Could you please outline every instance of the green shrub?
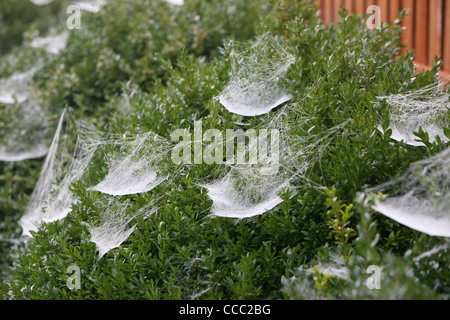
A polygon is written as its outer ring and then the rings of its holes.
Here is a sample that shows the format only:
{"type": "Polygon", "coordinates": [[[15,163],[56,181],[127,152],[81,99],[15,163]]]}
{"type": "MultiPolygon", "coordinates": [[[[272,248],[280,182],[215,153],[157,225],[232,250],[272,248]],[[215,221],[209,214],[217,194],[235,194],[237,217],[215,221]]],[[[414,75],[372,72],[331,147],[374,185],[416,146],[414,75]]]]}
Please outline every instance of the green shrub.
{"type": "MultiPolygon", "coordinates": [[[[86,225],[103,209],[96,204],[102,196],[80,181],[72,186],[79,199],[65,219],[43,225],[28,243],[9,253],[12,245],[1,241],[0,258],[3,274],[0,290],[4,299],[183,299],[378,298],[448,298],[448,270],[436,271],[429,266],[434,262],[448,264],[448,254],[415,262],[413,258],[444,241],[422,235],[374,212],[368,207],[360,207],[355,200],[357,192],[398,176],[413,162],[438,152],[448,146],[437,142],[420,149],[391,140],[389,131],[383,134],[376,128],[379,122],[388,123],[388,107],[382,102],[376,102],[376,96],[422,87],[436,81],[435,71],[414,75],[413,53],[400,54],[400,26],[384,25],[382,30],[368,30],[359,17],[342,15],[342,22],[325,27],[319,20],[315,1],[248,1],[226,0],[217,2],[189,1],[182,7],[171,7],[163,1],[110,1],[98,14],[83,13],[82,30],[71,30],[67,49],[46,64],[34,81],[47,110],[56,117],[65,106],[71,107],[75,116],[87,120],[108,133],[141,133],[152,131],[170,140],[170,133],[179,128],[191,129],[195,121],[202,119],[203,128],[233,128],[245,118],[229,113],[214,98],[227,82],[230,70],[228,41],[235,40],[247,47],[256,36],[269,32],[279,37],[281,45],[296,58],[286,77],[289,92],[293,95],[292,110],[309,115],[309,121],[289,129],[289,135],[302,137],[340,126],[319,159],[305,174],[311,183],[327,188],[311,188],[301,180],[293,182],[296,192],[282,194],[283,201],[276,209],[255,218],[239,220],[208,216],[211,202],[198,182],[216,169],[208,164],[176,166],[168,161],[166,169],[179,172],[171,183],[163,183],[151,192],[121,197],[120,201],[131,200],[134,209],[152,201],[156,195],[165,195],[158,203],[159,210],[147,218],[138,217],[135,231],[121,246],[107,253],[94,268],[96,250],[86,225]],[[332,253],[341,256],[350,275],[349,280],[337,279],[316,270],[307,277],[299,276],[299,271],[330,260],[332,253]],[[365,269],[371,264],[382,265],[389,277],[382,285],[385,289],[372,291],[361,285],[366,279],[365,269]],[[81,270],[81,290],[69,290],[67,268],[75,263],[81,270]]],[[[0,163],[0,221],[2,238],[13,238],[21,234],[17,222],[24,210],[39,173],[42,159],[17,163],[0,163]]],[[[271,114],[244,120],[252,127],[271,121],[271,114]]],[[[89,167],[93,175],[102,175],[106,169],[98,162],[89,167]]],[[[16,49],[31,61],[34,53],[16,49]]]]}

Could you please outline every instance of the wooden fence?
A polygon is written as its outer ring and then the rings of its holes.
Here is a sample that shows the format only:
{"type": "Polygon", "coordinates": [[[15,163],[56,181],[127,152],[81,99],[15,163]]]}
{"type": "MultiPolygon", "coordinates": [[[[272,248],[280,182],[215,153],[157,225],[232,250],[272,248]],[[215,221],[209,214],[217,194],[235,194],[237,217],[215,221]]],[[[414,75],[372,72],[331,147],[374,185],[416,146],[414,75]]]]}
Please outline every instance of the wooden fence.
{"type": "Polygon", "coordinates": [[[403,30],[402,35],[402,41],[406,46],[406,50],[415,49],[415,60],[420,69],[429,70],[432,62],[436,56],[440,57],[444,63],[439,74],[443,77],[450,77],[450,0],[317,0],[321,8],[321,17],[324,23],[336,23],[339,18],[338,12],[341,6],[345,6],[350,14],[357,13],[362,15],[366,14],[368,6],[377,5],[381,8],[381,18],[382,22],[394,21],[398,13],[402,7],[409,10],[408,16],[402,23],[403,30]]]}

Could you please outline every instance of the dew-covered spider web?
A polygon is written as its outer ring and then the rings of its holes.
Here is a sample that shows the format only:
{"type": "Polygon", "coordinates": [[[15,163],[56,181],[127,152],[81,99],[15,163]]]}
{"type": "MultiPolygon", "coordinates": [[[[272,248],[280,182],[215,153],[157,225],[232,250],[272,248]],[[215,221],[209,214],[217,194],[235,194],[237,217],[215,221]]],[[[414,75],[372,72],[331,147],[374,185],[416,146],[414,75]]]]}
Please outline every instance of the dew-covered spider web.
{"type": "MultiPolygon", "coordinates": [[[[38,91],[32,84],[33,77],[44,65],[42,57],[30,63],[31,66],[25,71],[16,71],[8,77],[0,79],[0,161],[19,161],[42,157],[46,155],[54,131],[53,122],[50,118],[50,114],[45,111],[43,102],[39,95],[38,91]]],[[[12,69],[17,69],[18,57],[11,55],[4,58],[8,63],[12,69]]]]}
{"type": "Polygon", "coordinates": [[[34,38],[30,43],[31,48],[41,48],[47,51],[48,53],[56,55],[62,50],[65,50],[69,36],[69,32],[65,31],[58,34],[54,30],[47,35],[48,36],[34,38]]]}
{"type": "Polygon", "coordinates": [[[147,133],[134,136],[127,136],[111,141],[112,144],[118,148],[106,155],[109,169],[107,175],[96,185],[89,189],[112,195],[123,195],[140,193],[150,191],[168,177],[159,175],[159,167],[165,158],[169,157],[170,145],[168,141],[152,132],[147,133]]]}
{"type": "Polygon", "coordinates": [[[98,184],[86,190],[94,190],[107,194],[117,196],[146,192],[150,191],[169,177],[160,173],[160,164],[167,157],[170,150],[170,145],[167,140],[151,132],[134,135],[122,135],[102,133],[86,123],[75,120],[73,116],[64,111],[61,117],[45,162],[26,211],[20,222],[23,229],[23,235],[30,236],[30,231],[36,231],[42,222],[50,222],[62,219],[71,211],[71,205],[77,201],[77,196],[71,190],[72,184],[80,181],[85,185],[93,183],[91,179],[97,179],[98,184]],[[108,171],[99,183],[97,178],[91,178],[94,174],[89,168],[95,164],[108,166],[108,171]]]}
{"type": "Polygon", "coordinates": [[[42,157],[46,155],[55,129],[51,124],[50,117],[47,113],[42,110],[39,97],[30,96],[25,102],[1,106],[0,127],[0,161],[20,161],[42,157]]]}
{"type": "Polygon", "coordinates": [[[100,11],[105,4],[106,6],[107,1],[105,0],[83,0],[79,1],[76,1],[72,3],[77,6],[82,10],[94,13],[96,13],[100,11]]]}
{"type": "Polygon", "coordinates": [[[403,141],[409,145],[420,146],[424,145],[414,133],[419,131],[420,128],[429,135],[430,142],[434,142],[438,135],[442,141],[446,142],[449,140],[445,135],[443,129],[450,125],[448,114],[450,106],[450,94],[443,88],[441,84],[433,84],[418,90],[386,96],[381,96],[377,98],[380,100],[385,100],[389,106],[390,116],[389,123],[389,127],[392,131],[391,138],[398,141],[403,141]]]}
{"type": "Polygon", "coordinates": [[[184,0],[166,0],[166,2],[172,5],[181,6],[184,4],[184,0]]]}
{"type": "Polygon", "coordinates": [[[44,68],[46,64],[53,60],[59,52],[65,48],[68,39],[69,33],[65,31],[58,33],[52,28],[46,37],[36,37],[24,46],[19,53],[12,53],[2,58],[4,74],[11,75],[0,79],[0,161],[20,161],[42,157],[46,155],[58,120],[52,113],[40,95],[39,88],[33,84],[33,79],[38,72],[44,68]]]}
{"type": "Polygon", "coordinates": [[[283,201],[280,195],[284,190],[290,190],[294,192],[301,185],[316,188],[322,188],[318,183],[308,180],[308,169],[320,160],[321,155],[336,134],[340,132],[344,124],[326,130],[314,132],[310,122],[313,119],[305,114],[298,113],[293,122],[289,105],[270,117],[271,121],[266,124],[259,126],[253,131],[247,128],[245,134],[250,137],[245,147],[246,161],[240,161],[240,157],[236,151],[234,161],[228,161],[218,167],[214,175],[218,177],[209,182],[200,184],[207,192],[208,197],[212,200],[211,214],[215,216],[235,218],[247,218],[260,215],[274,208],[283,201]],[[302,126],[305,130],[301,133],[302,126]]]}
{"type": "Polygon", "coordinates": [[[366,192],[382,193],[385,197],[375,205],[374,209],[386,216],[406,226],[424,233],[434,236],[450,237],[450,148],[438,154],[424,160],[413,163],[404,175],[387,183],[381,185],[367,190],[366,192]]]}
{"type": "MultiPolygon", "coordinates": [[[[433,248],[424,252],[423,252],[417,256],[412,259],[416,262],[419,262],[424,259],[426,259],[434,256],[442,252],[443,251],[450,251],[450,243],[449,241],[450,239],[445,239],[447,240],[446,244],[445,242],[434,246],[433,248]]],[[[450,253],[450,252],[447,252],[446,254],[448,257],[448,253],[450,253]]]]}
{"type": "Polygon", "coordinates": [[[81,179],[83,175],[86,171],[97,148],[101,142],[99,135],[94,129],[74,119],[64,111],[61,117],[47,156],[41,171],[39,179],[32,194],[30,202],[25,213],[20,220],[24,236],[31,236],[30,231],[36,231],[42,222],[50,222],[62,219],[70,212],[72,203],[77,200],[71,189],[73,183],[81,179]]]}
{"type": "MultiPolygon", "coordinates": [[[[316,163],[320,163],[321,156],[336,135],[342,133],[346,122],[331,128],[318,128],[314,123],[314,116],[304,113],[303,102],[284,104],[293,98],[284,88],[284,78],[289,68],[295,61],[295,57],[289,54],[272,35],[266,34],[258,38],[247,50],[237,50],[234,44],[230,44],[228,58],[231,63],[231,71],[230,80],[218,98],[221,104],[232,113],[245,116],[262,116],[260,125],[249,125],[238,121],[233,123],[244,127],[246,135],[256,129],[256,133],[249,140],[245,150],[248,161],[239,161],[240,156],[236,154],[234,162],[226,161],[224,165],[218,167],[210,181],[200,183],[212,201],[211,214],[215,216],[238,218],[246,218],[260,215],[274,208],[283,201],[280,195],[284,190],[291,191],[303,187],[321,188],[321,184],[308,179],[308,172],[316,163]],[[273,144],[271,140],[275,135],[277,143],[273,144]]],[[[305,99],[309,98],[309,94],[305,94],[305,99]]]]}
{"type": "Polygon", "coordinates": [[[243,166],[231,168],[224,178],[202,186],[207,189],[208,196],[213,202],[211,209],[211,214],[215,216],[234,218],[247,218],[260,215],[272,209],[283,201],[278,194],[288,182],[279,177],[261,176],[258,168],[250,167],[252,166],[244,167],[243,166]]]}
{"type": "Polygon", "coordinates": [[[52,0],[30,0],[34,5],[39,6],[43,6],[51,3],[52,2],[54,1],[52,0]]]}
{"type": "Polygon", "coordinates": [[[41,69],[42,64],[38,64],[28,70],[21,72],[17,72],[13,74],[9,77],[0,79],[0,103],[6,104],[23,103],[28,99],[30,91],[30,87],[33,77],[37,71],[41,69]]]}
{"type": "Polygon", "coordinates": [[[98,210],[98,215],[94,216],[87,225],[90,235],[90,241],[96,244],[98,255],[96,263],[109,251],[120,246],[134,231],[136,227],[136,224],[130,225],[135,218],[141,215],[145,218],[157,211],[157,207],[152,203],[138,209],[134,209],[131,201],[127,200],[120,202],[116,197],[108,197],[97,202],[98,210]]]}
{"type": "Polygon", "coordinates": [[[231,73],[230,78],[223,90],[217,98],[224,107],[230,112],[245,116],[254,116],[267,113],[276,107],[293,98],[283,86],[284,77],[288,70],[291,64],[295,63],[295,57],[288,53],[279,43],[273,35],[266,34],[256,39],[252,46],[244,50],[238,51],[232,43],[230,53],[228,58],[231,64],[231,73]]]}
{"type": "Polygon", "coordinates": [[[321,273],[323,275],[332,277],[344,280],[350,280],[350,272],[343,258],[339,255],[330,252],[329,262],[325,262],[315,263],[313,267],[307,268],[309,267],[300,267],[298,270],[300,273],[313,274],[317,272],[321,273]]]}

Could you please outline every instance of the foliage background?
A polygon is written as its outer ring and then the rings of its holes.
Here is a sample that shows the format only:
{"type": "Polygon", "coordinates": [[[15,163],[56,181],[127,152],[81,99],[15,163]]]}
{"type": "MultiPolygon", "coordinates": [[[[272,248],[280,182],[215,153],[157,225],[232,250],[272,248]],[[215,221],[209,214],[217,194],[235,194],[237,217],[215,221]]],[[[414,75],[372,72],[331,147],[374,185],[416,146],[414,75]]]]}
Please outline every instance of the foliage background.
{"type": "MultiPolygon", "coordinates": [[[[325,27],[318,18],[318,9],[312,0],[253,1],[223,0],[214,2],[193,0],[180,7],[171,6],[163,1],[133,0],[112,0],[97,14],[82,12],[82,30],[72,30],[66,49],[46,64],[33,80],[46,108],[54,115],[54,124],[63,108],[70,107],[75,117],[89,121],[102,130],[115,133],[152,131],[169,139],[173,129],[192,127],[195,120],[202,119],[204,128],[232,128],[241,117],[229,113],[214,99],[228,79],[229,61],[224,45],[231,39],[248,44],[258,35],[269,32],[280,37],[282,45],[297,58],[287,76],[288,88],[297,106],[313,117],[309,125],[319,132],[349,120],[342,133],[334,139],[316,167],[310,168],[309,178],[327,188],[323,189],[300,188],[295,194],[283,194],[284,201],[275,209],[259,217],[241,220],[208,217],[211,202],[195,181],[210,174],[209,165],[179,167],[180,174],[170,186],[160,185],[165,196],[159,210],[148,219],[138,219],[136,230],[122,246],[109,252],[93,270],[96,253],[85,224],[101,210],[96,204],[101,195],[87,190],[83,182],[76,183],[72,190],[81,198],[64,220],[43,225],[27,246],[12,243],[21,233],[18,223],[38,178],[43,159],[12,163],[0,162],[0,233],[1,297],[5,299],[448,299],[450,285],[448,241],[418,233],[374,212],[369,203],[360,204],[355,201],[356,192],[401,175],[411,163],[437,153],[447,147],[443,142],[429,143],[425,133],[417,133],[427,147],[416,148],[391,140],[389,130],[383,135],[376,129],[379,122],[388,123],[387,105],[376,101],[376,96],[416,89],[435,82],[439,60],[431,72],[414,75],[413,51],[400,56],[400,26],[392,24],[383,26],[382,30],[368,30],[359,17],[342,15],[342,22],[325,27]],[[351,278],[344,280],[320,272],[316,266],[332,262],[333,256],[340,256],[351,278]],[[367,267],[373,264],[383,267],[381,290],[369,290],[365,285],[367,267]],[[73,263],[81,268],[81,290],[72,291],[67,288],[67,268],[73,263]],[[438,245],[446,245],[446,250],[420,260],[414,258],[438,245]],[[133,87],[137,93],[130,97],[133,87]]],[[[0,75],[6,76],[31,64],[44,52],[30,51],[27,42],[39,31],[42,35],[52,26],[64,30],[68,1],[56,0],[48,6],[36,7],[28,1],[5,0],[0,3],[0,75]]],[[[120,198],[129,199],[138,207],[152,200],[152,192],[120,198]]],[[[10,120],[5,106],[0,105],[0,118],[5,123],[10,120]]],[[[107,168],[92,166],[93,175],[101,175],[107,168]]],[[[268,120],[263,116],[249,120],[254,125],[268,120]]],[[[293,133],[303,135],[305,128],[298,127],[293,133]]]]}

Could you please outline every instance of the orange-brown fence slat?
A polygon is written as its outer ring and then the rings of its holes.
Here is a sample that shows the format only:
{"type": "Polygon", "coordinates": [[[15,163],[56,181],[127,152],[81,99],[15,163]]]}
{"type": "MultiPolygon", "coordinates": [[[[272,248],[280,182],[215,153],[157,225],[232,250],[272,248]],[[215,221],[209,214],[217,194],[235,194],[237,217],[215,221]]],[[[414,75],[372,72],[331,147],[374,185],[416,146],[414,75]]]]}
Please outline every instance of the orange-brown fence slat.
{"type": "Polygon", "coordinates": [[[408,11],[407,16],[402,21],[402,41],[405,46],[404,51],[415,50],[415,60],[421,69],[430,69],[431,62],[436,57],[440,57],[443,62],[443,67],[441,71],[441,75],[450,76],[450,0],[317,0],[321,8],[321,16],[324,24],[335,23],[339,22],[339,12],[341,6],[345,6],[350,15],[355,13],[365,16],[370,5],[377,5],[380,9],[382,23],[395,21],[401,9],[404,8],[408,11]]]}
{"type": "Polygon", "coordinates": [[[355,0],[354,9],[355,7],[355,12],[363,16],[365,16],[367,9],[367,8],[366,4],[364,0],[355,0]]]}
{"type": "Polygon", "coordinates": [[[442,57],[442,41],[443,23],[442,25],[443,4],[442,0],[429,0],[429,22],[428,53],[428,60],[425,62],[429,63],[437,57],[442,57]]]}
{"type": "Polygon", "coordinates": [[[416,0],[415,7],[415,18],[414,43],[414,47],[416,55],[415,59],[417,63],[424,64],[428,64],[428,52],[427,48],[428,44],[428,18],[429,0],[416,0]]]}
{"type": "Polygon", "coordinates": [[[366,0],[365,2],[366,6],[366,10],[369,6],[375,5],[379,5],[378,4],[377,0],[366,0]]]}
{"type": "Polygon", "coordinates": [[[408,11],[407,16],[402,21],[402,36],[403,42],[405,46],[405,50],[410,51],[413,49],[414,45],[414,0],[402,0],[401,4],[402,8],[407,9],[408,11]]]}
{"type": "Polygon", "coordinates": [[[395,21],[399,12],[400,12],[401,2],[400,0],[390,0],[389,3],[389,20],[393,22],[394,21],[395,21]]]}
{"type": "Polygon", "coordinates": [[[445,0],[444,6],[445,8],[444,25],[444,29],[443,60],[443,70],[448,73],[450,73],[450,0],[445,0]]]}
{"type": "Polygon", "coordinates": [[[339,15],[341,5],[345,4],[344,3],[344,0],[335,0],[333,1],[334,5],[334,8],[333,12],[334,18],[334,23],[336,23],[338,22],[340,18],[339,15]]]}
{"type": "Polygon", "coordinates": [[[377,3],[377,4],[380,8],[381,12],[381,21],[384,22],[388,22],[389,20],[389,0],[378,0],[377,3]]]}
{"type": "Polygon", "coordinates": [[[326,1],[322,0],[318,0],[317,2],[318,2],[317,4],[319,8],[320,12],[320,16],[321,20],[325,23],[324,9],[324,2],[326,1]]]}
{"type": "Polygon", "coordinates": [[[334,0],[322,0],[321,8],[321,12],[322,22],[323,20],[324,24],[328,24],[332,23],[331,14],[331,9],[332,1],[334,0]]]}
{"type": "Polygon", "coordinates": [[[348,11],[349,16],[350,15],[354,13],[354,1],[352,0],[344,0],[343,6],[344,5],[348,11]]]}

